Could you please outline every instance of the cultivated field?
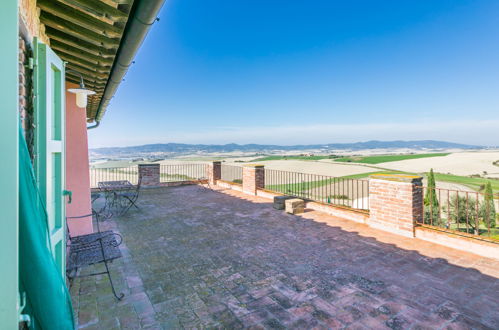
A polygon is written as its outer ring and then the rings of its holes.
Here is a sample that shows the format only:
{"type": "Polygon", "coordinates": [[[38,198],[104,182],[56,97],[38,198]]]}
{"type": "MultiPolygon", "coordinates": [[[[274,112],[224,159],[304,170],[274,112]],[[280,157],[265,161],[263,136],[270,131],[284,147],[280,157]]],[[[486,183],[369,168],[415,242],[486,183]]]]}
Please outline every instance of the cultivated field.
{"type": "MultiPolygon", "coordinates": [[[[217,155],[212,158],[208,156],[185,156],[181,158],[163,160],[156,162],[162,165],[174,165],[208,163],[213,160],[222,160],[223,164],[241,166],[250,162],[256,162],[264,165],[268,169],[330,176],[357,179],[363,179],[374,173],[394,173],[401,172],[425,175],[432,167],[436,175],[437,187],[441,188],[468,191],[478,191],[482,189],[488,178],[499,178],[499,166],[493,164],[499,161],[499,151],[469,151],[426,154],[401,154],[382,155],[376,154],[371,151],[366,151],[364,156],[347,156],[351,162],[344,162],[346,157],[333,159],[329,155],[309,156],[265,156],[259,157],[242,155],[238,157],[229,154],[224,157],[217,155]],[[471,177],[479,175],[480,177],[471,177]]],[[[92,181],[98,181],[100,177],[110,176],[110,171],[101,168],[108,167],[133,167],[140,162],[119,161],[95,164],[94,168],[103,169],[93,172],[92,181]]],[[[137,176],[132,173],[125,173],[121,170],[115,172],[116,176],[129,176],[134,182],[137,176]]],[[[491,180],[494,191],[499,191],[499,180],[491,180]]]]}
{"type": "Polygon", "coordinates": [[[388,162],[402,161],[412,159],[420,159],[425,158],[440,157],[449,155],[449,153],[432,153],[424,154],[411,154],[389,155],[379,155],[361,156],[357,156],[343,157],[335,159],[334,161],[339,162],[349,162],[369,164],[378,164],[388,162]]]}
{"type": "MultiPolygon", "coordinates": [[[[370,167],[359,165],[336,163],[314,161],[292,160],[276,160],[274,161],[262,161],[256,162],[265,166],[266,168],[271,169],[287,171],[332,176],[338,177],[370,172],[377,170],[370,167]]],[[[230,165],[244,165],[240,163],[234,163],[230,165]]]]}
{"type": "Polygon", "coordinates": [[[477,151],[475,152],[466,152],[452,153],[446,156],[439,157],[425,158],[407,160],[382,163],[377,164],[377,166],[390,169],[415,173],[426,172],[432,167],[435,172],[444,173],[448,173],[456,175],[466,176],[478,174],[482,175],[486,172],[485,176],[499,178],[499,166],[493,165],[493,162],[499,160],[499,151],[477,151]]]}

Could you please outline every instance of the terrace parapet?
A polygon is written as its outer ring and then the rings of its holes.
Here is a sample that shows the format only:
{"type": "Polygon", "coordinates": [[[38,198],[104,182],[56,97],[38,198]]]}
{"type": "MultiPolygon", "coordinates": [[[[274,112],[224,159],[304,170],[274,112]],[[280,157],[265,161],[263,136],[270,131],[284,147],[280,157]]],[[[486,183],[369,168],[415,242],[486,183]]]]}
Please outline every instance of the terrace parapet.
{"type": "Polygon", "coordinates": [[[138,172],[142,187],[143,186],[159,186],[160,184],[160,164],[139,164],[138,167],[138,172]]]}
{"type": "Polygon", "coordinates": [[[258,190],[264,188],[265,182],[265,174],[264,165],[256,164],[248,164],[243,166],[243,179],[242,188],[243,192],[252,195],[256,195],[258,190]]]}
{"type": "Polygon", "coordinates": [[[423,220],[423,202],[422,177],[418,176],[404,175],[392,174],[394,175],[371,175],[369,185],[369,194],[370,216],[368,220],[368,225],[375,228],[401,235],[408,237],[415,237],[415,225],[423,220]]]}
{"type": "Polygon", "coordinates": [[[216,185],[218,180],[221,180],[221,161],[213,161],[212,163],[208,165],[207,170],[208,171],[207,175],[208,181],[210,185],[216,185]]]}

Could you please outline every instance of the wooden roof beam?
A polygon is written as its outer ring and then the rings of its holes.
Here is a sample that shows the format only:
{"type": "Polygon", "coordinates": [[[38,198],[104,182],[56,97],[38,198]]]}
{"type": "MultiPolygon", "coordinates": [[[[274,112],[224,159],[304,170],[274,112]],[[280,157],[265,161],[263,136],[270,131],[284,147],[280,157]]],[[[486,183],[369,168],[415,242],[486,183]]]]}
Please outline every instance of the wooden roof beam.
{"type": "Polygon", "coordinates": [[[111,6],[115,6],[118,7],[118,5],[123,4],[130,5],[132,4],[134,0],[101,0],[101,1],[106,3],[111,6]]]}
{"type": "Polygon", "coordinates": [[[110,58],[113,62],[117,47],[108,49],[101,46],[97,46],[77,38],[48,26],[46,26],[46,33],[49,37],[51,41],[51,47],[55,40],[60,46],[64,45],[68,45],[75,48],[79,49],[97,56],[101,56],[106,58],[110,58]]]}
{"type": "Polygon", "coordinates": [[[82,74],[84,77],[87,76],[96,80],[106,82],[108,78],[108,74],[100,73],[81,66],[77,64],[73,63],[69,63],[68,62],[67,67],[72,69],[82,74]]]}
{"type": "Polygon", "coordinates": [[[67,5],[78,9],[83,11],[89,15],[101,20],[109,22],[126,22],[128,19],[128,14],[120,10],[114,6],[112,6],[103,2],[84,0],[58,0],[67,5]]]}
{"type": "Polygon", "coordinates": [[[95,63],[89,62],[81,58],[76,57],[62,52],[57,52],[57,53],[61,58],[69,63],[73,63],[89,69],[90,70],[94,70],[97,72],[105,73],[109,73],[110,69],[110,66],[103,67],[95,63]]]}
{"type": "Polygon", "coordinates": [[[68,45],[63,44],[56,40],[51,40],[51,48],[58,52],[63,52],[75,56],[79,57],[86,61],[91,62],[97,65],[106,66],[110,66],[114,63],[112,59],[94,55],[92,54],[68,45]]]}
{"type": "Polygon", "coordinates": [[[91,16],[73,8],[53,0],[38,0],[36,5],[44,11],[52,14],[55,16],[99,34],[100,33],[108,37],[114,38],[112,37],[120,38],[122,34],[122,29],[103,22],[91,16]]]}
{"type": "MultiPolygon", "coordinates": [[[[76,71],[82,75],[85,83],[86,84],[91,84],[95,86],[105,86],[107,82],[107,80],[90,75],[84,72],[79,71],[81,68],[76,65],[72,65],[71,63],[67,63],[68,67],[76,71]]],[[[76,74],[72,72],[68,72],[67,71],[66,76],[74,78],[80,80],[80,75],[76,74]]]]}
{"type": "Polygon", "coordinates": [[[63,31],[65,33],[88,42],[97,46],[102,46],[110,48],[118,47],[119,43],[119,39],[114,38],[110,38],[81,27],[75,24],[60,18],[44,11],[42,11],[40,15],[40,19],[42,23],[55,29],[63,31]]]}

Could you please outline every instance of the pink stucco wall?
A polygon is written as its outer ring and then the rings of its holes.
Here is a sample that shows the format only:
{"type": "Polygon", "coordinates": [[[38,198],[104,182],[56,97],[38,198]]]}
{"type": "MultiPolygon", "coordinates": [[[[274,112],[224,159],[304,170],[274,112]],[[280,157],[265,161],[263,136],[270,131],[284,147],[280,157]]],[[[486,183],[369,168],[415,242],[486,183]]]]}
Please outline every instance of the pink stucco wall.
{"type": "MultiPolygon", "coordinates": [[[[76,106],[76,98],[75,94],[66,92],[66,189],[72,191],[72,203],[66,205],[66,216],[77,216],[91,214],[89,167],[88,146],[86,123],[86,110],[76,106]]],[[[67,221],[72,235],[79,235],[93,232],[91,218],[86,218],[82,219],[73,219],[67,221]]],[[[77,88],[76,84],[67,83],[65,88],[77,88]]]]}

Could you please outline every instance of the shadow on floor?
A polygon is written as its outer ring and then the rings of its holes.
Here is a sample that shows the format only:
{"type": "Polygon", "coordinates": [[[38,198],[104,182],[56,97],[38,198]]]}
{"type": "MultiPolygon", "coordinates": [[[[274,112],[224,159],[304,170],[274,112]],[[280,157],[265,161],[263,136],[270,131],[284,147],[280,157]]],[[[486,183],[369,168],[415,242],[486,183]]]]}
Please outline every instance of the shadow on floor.
{"type": "Polygon", "coordinates": [[[212,191],[199,186],[183,186],[144,190],[139,202],[140,210],[134,210],[122,217],[103,223],[103,227],[118,230],[124,237],[123,258],[113,263],[112,270],[118,286],[127,296],[119,303],[113,299],[107,279],[102,277],[86,278],[76,282],[72,290],[75,311],[81,328],[89,329],[138,328],[203,328],[210,327],[233,328],[344,328],[369,329],[444,328],[499,328],[498,298],[499,280],[470,267],[462,267],[448,262],[473,265],[485,263],[499,272],[499,267],[490,260],[425,242],[392,236],[315,212],[308,212],[300,216],[289,215],[271,208],[271,203],[231,191],[212,191]],[[446,259],[425,256],[426,251],[431,255],[441,252],[446,259]],[[380,241],[377,237],[390,241],[394,244],[380,241]]]}

